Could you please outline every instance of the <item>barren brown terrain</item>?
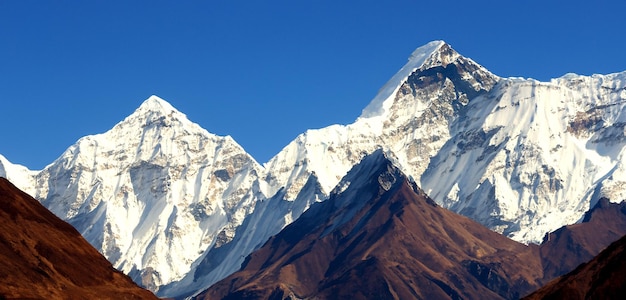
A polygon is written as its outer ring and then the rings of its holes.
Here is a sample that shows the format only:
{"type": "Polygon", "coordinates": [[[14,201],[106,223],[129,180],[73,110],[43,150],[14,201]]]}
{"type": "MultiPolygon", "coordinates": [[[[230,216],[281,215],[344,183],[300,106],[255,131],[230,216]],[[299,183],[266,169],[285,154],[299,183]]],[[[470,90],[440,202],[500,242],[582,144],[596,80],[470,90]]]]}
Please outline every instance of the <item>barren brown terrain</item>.
{"type": "Polygon", "coordinates": [[[524,298],[528,300],[539,299],[568,299],[572,300],[585,299],[623,299],[626,294],[626,236],[612,244],[589,262],[580,266],[570,273],[556,279],[532,294],[524,298]]]}
{"type": "MultiPolygon", "coordinates": [[[[516,299],[528,294],[558,276],[566,273],[592,258],[612,242],[626,234],[626,203],[616,204],[602,198],[585,216],[581,223],[564,227],[550,234],[542,245],[523,245],[494,232],[471,220],[440,207],[391,164],[383,164],[370,173],[369,182],[353,193],[346,206],[346,196],[335,194],[329,200],[315,205],[247,258],[241,270],[229,276],[198,296],[199,299],[266,299],[311,298],[326,299],[343,298],[368,299],[516,299]]],[[[0,177],[0,298],[70,299],[157,299],[152,293],[138,287],[125,275],[118,271],[70,225],[56,217],[33,198],[22,192],[5,179],[0,177]]],[[[532,299],[550,299],[590,297],[611,297],[623,292],[624,245],[623,238],[592,261],[577,268],[576,272],[555,280],[534,294],[532,299]]]]}
{"type": "Polygon", "coordinates": [[[197,297],[201,299],[295,299],[299,298],[342,299],[517,299],[530,293],[557,276],[565,273],[591,258],[612,242],[626,234],[626,205],[610,203],[605,198],[588,212],[583,223],[563,227],[555,232],[541,245],[523,245],[494,232],[473,221],[438,206],[423,192],[396,169],[394,184],[389,190],[380,183],[380,176],[390,176],[384,171],[395,167],[388,165],[375,172],[366,188],[352,194],[364,195],[346,207],[337,204],[342,196],[334,195],[328,200],[313,207],[247,258],[241,270],[214,285],[197,297]],[[346,218],[350,220],[337,227],[332,224],[346,218]],[[353,207],[363,203],[355,213],[353,207]]]}
{"type": "Polygon", "coordinates": [[[602,198],[585,216],[583,222],[576,224],[565,226],[551,233],[549,237],[541,245],[540,253],[544,270],[544,283],[573,270],[581,264],[592,259],[609,245],[626,234],[626,203],[610,203],[608,199],[602,198]]]}
{"type": "Polygon", "coordinates": [[[366,203],[346,223],[329,232],[333,222],[349,214],[349,206],[336,211],[332,198],[308,211],[300,218],[271,239],[260,249],[249,256],[242,270],[219,282],[198,298],[205,299],[278,299],[291,298],[412,299],[461,299],[514,299],[539,287],[542,270],[537,248],[523,245],[491,231],[475,222],[438,206],[420,190],[396,172],[396,183],[386,192],[373,177],[370,188],[375,188],[373,199],[357,199],[366,203]]]}
{"type": "Polygon", "coordinates": [[[4,178],[0,179],[0,298],[12,299],[16,298],[39,299],[158,299],[152,293],[137,286],[129,277],[118,271],[70,225],[54,215],[33,198],[18,189],[4,178]]]}

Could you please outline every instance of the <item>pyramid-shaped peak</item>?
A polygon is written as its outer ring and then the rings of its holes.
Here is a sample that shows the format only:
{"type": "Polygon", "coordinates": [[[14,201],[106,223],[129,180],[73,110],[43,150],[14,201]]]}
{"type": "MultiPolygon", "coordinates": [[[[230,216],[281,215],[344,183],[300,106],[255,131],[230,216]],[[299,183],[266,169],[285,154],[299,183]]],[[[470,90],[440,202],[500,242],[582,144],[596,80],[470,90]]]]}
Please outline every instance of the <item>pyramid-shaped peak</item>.
{"type": "MultiPolygon", "coordinates": [[[[371,153],[363,157],[359,163],[353,167],[353,169],[347,174],[354,173],[360,173],[364,170],[371,170],[382,165],[395,167],[392,162],[394,158],[392,153],[381,148],[378,148],[371,153]]],[[[358,175],[358,177],[362,175],[358,175]]]]}
{"type": "Polygon", "coordinates": [[[155,95],[152,95],[142,103],[137,110],[138,111],[162,111],[168,113],[174,111],[178,112],[178,110],[173,107],[170,103],[163,99],[155,95]]]}
{"type": "MultiPolygon", "coordinates": [[[[388,185],[388,179],[393,178],[394,183],[397,176],[407,178],[407,176],[396,166],[397,157],[390,151],[379,148],[366,156],[345,175],[340,182],[330,194],[338,194],[344,192],[349,185],[353,189],[358,189],[369,186],[377,180],[380,185],[388,185]]],[[[384,188],[388,189],[389,185],[384,188]]]]}
{"type": "Polygon", "coordinates": [[[134,124],[138,122],[145,125],[148,124],[157,124],[169,126],[173,125],[174,123],[186,126],[191,126],[198,127],[200,126],[188,120],[186,115],[175,108],[165,100],[155,95],[152,95],[143,102],[132,114],[128,116],[120,123],[117,125],[134,124]]]}
{"type": "Polygon", "coordinates": [[[369,118],[384,115],[388,105],[391,105],[391,101],[386,101],[394,98],[394,94],[402,83],[416,70],[421,69],[426,69],[433,66],[433,64],[441,60],[441,52],[447,52],[452,49],[445,41],[437,40],[428,43],[414,50],[408,59],[408,62],[381,88],[376,96],[362,112],[361,118],[369,118]]]}
{"type": "MultiPolygon", "coordinates": [[[[480,70],[483,75],[490,78],[487,82],[494,83],[497,77],[470,59],[462,56],[457,52],[447,43],[441,40],[437,40],[428,43],[414,50],[408,59],[407,63],[380,89],[378,93],[366,108],[362,112],[360,119],[367,119],[381,116],[385,116],[394,101],[396,97],[396,93],[400,88],[403,83],[405,83],[409,76],[415,72],[419,72],[434,68],[441,67],[445,68],[450,64],[466,66],[466,69],[480,70]]],[[[472,77],[475,72],[468,72],[472,77]]]]}

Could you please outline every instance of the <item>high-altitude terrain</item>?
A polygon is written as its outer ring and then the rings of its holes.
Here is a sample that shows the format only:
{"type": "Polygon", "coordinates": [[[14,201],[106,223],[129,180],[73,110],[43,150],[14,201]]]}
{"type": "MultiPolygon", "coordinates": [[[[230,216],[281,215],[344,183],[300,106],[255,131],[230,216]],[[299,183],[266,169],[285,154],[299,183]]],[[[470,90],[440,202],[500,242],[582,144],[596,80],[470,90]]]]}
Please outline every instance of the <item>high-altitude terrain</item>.
{"type": "Polygon", "coordinates": [[[241,270],[219,282],[198,298],[211,299],[281,299],[290,295],[294,299],[320,298],[389,299],[441,299],[450,298],[489,299],[517,298],[530,289],[537,287],[541,264],[535,257],[536,249],[511,240],[467,218],[440,207],[412,182],[379,150],[368,156],[346,175],[327,201],[311,207],[297,220],[289,225],[246,259],[241,270]]]}
{"type": "Polygon", "coordinates": [[[626,234],[626,204],[613,204],[603,200],[587,214],[583,223],[561,228],[540,246],[521,244],[492,231],[474,221],[440,207],[393,164],[389,157],[379,150],[365,158],[347,174],[325,202],[314,205],[295,221],[246,258],[240,270],[220,281],[199,295],[199,299],[319,299],[342,298],[367,299],[518,299],[536,289],[551,279],[572,269],[591,258],[605,246],[626,234]]]}
{"type": "Polygon", "coordinates": [[[267,163],[259,164],[231,138],[213,135],[188,119],[164,100],[153,95],[128,117],[107,132],[82,138],[42,171],[31,171],[0,157],[0,175],[8,178],[78,230],[118,268],[161,296],[190,295],[237,271],[246,256],[294,220],[315,203],[325,201],[344,175],[365,156],[380,148],[395,155],[398,168],[440,206],[470,218],[492,230],[525,244],[541,242],[548,232],[579,221],[602,197],[620,203],[625,196],[626,170],[624,165],[626,88],[626,73],[586,76],[571,74],[545,82],[529,79],[499,77],[442,41],[434,41],[416,49],[402,68],[381,89],[355,122],[347,125],[335,125],[302,133],[267,163]]]}

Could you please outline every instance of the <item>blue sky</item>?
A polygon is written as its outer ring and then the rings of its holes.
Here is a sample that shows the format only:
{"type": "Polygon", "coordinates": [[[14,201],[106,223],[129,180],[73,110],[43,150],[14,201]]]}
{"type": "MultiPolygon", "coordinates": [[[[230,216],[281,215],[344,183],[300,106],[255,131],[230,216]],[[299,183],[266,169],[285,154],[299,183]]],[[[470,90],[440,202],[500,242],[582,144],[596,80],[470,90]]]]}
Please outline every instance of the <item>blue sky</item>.
{"type": "Polygon", "coordinates": [[[404,63],[414,49],[432,40],[443,39],[464,56],[470,57],[499,76],[520,76],[546,80],[571,72],[580,74],[609,73],[626,70],[624,1],[277,1],[12,1],[0,1],[0,111],[2,126],[0,153],[12,162],[39,169],[50,163],[82,136],[105,132],[128,115],[153,93],[162,97],[208,131],[220,135],[230,135],[260,162],[265,162],[306,129],[349,123],[356,119],[378,90],[404,63]]]}

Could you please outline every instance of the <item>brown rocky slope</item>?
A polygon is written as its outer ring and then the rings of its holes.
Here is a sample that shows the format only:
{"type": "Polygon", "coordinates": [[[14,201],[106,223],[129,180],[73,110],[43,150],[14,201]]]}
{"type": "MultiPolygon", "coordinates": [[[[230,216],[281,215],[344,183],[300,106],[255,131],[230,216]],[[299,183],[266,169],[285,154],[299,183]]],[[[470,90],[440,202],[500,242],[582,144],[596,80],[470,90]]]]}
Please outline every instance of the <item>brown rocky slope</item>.
{"type": "Polygon", "coordinates": [[[581,223],[565,226],[549,234],[540,247],[540,254],[544,271],[543,284],[574,269],[579,265],[592,259],[609,245],[626,234],[626,202],[616,203],[610,203],[608,199],[603,198],[591,209],[586,213],[581,223]]]}
{"type": "Polygon", "coordinates": [[[491,231],[475,222],[438,206],[388,161],[385,155],[379,151],[368,157],[350,172],[343,181],[347,188],[338,187],[329,200],[312,207],[296,221],[272,238],[261,248],[248,257],[241,270],[216,284],[197,298],[204,299],[276,299],[291,298],[414,299],[462,299],[515,299],[538,287],[542,272],[541,263],[536,257],[537,248],[523,245],[491,231]]]}
{"type": "Polygon", "coordinates": [[[566,275],[552,281],[547,285],[523,299],[529,300],[536,299],[568,299],[572,300],[583,299],[623,299],[626,294],[626,235],[615,242],[588,263],[581,265],[573,271],[566,275]]]}
{"type": "Polygon", "coordinates": [[[31,299],[158,299],[151,292],[141,289],[128,277],[117,270],[71,226],[54,215],[33,198],[18,189],[4,178],[0,179],[0,299],[26,298],[31,299]]]}
{"type": "Polygon", "coordinates": [[[439,207],[392,164],[382,152],[378,151],[365,159],[348,174],[326,202],[317,204],[248,257],[240,270],[198,295],[198,299],[295,299],[299,298],[412,299],[516,299],[531,292],[555,277],[565,273],[591,258],[612,242],[626,234],[626,204],[614,204],[604,199],[588,212],[583,223],[563,227],[550,235],[542,245],[523,245],[494,232],[471,220],[439,207]]]}

